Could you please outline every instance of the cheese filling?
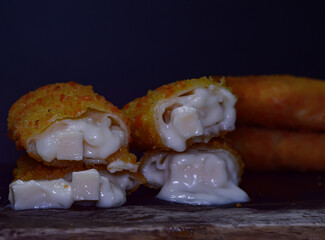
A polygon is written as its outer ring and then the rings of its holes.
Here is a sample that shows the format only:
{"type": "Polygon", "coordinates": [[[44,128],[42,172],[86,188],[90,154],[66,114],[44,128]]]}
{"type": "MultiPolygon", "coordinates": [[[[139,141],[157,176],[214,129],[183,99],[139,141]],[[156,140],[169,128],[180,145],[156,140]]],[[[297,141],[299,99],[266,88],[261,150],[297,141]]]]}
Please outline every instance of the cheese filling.
{"type": "Polygon", "coordinates": [[[212,138],[220,135],[221,132],[234,130],[235,128],[236,112],[234,106],[236,102],[236,98],[227,88],[220,88],[216,89],[212,84],[209,88],[199,88],[184,94],[174,99],[169,100],[159,105],[158,110],[158,121],[157,123],[162,141],[168,147],[176,151],[181,152],[186,149],[186,141],[190,139],[193,142],[198,142],[202,141],[207,142],[212,138]]]}
{"type": "Polygon", "coordinates": [[[190,150],[184,153],[163,153],[152,155],[144,164],[141,170],[146,179],[148,184],[154,187],[161,189],[157,196],[159,199],[186,204],[208,205],[215,204],[228,204],[238,202],[246,202],[250,200],[245,192],[238,187],[240,179],[239,173],[240,167],[237,160],[232,154],[225,150],[219,149],[220,150],[208,151],[190,150]]]}
{"type": "Polygon", "coordinates": [[[34,152],[47,162],[51,162],[55,159],[60,160],[65,160],[84,161],[88,163],[92,161],[97,164],[102,164],[106,163],[105,159],[118,150],[122,146],[126,146],[128,141],[126,132],[124,128],[116,124],[113,118],[108,114],[92,111],[88,111],[83,117],[75,119],[65,119],[56,122],[42,134],[29,140],[29,146],[31,151],[34,152]]]}
{"type": "Polygon", "coordinates": [[[13,209],[17,210],[34,209],[61,208],[70,208],[74,202],[93,201],[97,207],[105,208],[119,206],[126,202],[126,191],[134,188],[138,183],[127,174],[113,175],[106,172],[98,172],[96,169],[86,170],[87,171],[73,172],[64,178],[53,180],[32,180],[28,181],[16,180],[9,185],[9,200],[13,209]]]}

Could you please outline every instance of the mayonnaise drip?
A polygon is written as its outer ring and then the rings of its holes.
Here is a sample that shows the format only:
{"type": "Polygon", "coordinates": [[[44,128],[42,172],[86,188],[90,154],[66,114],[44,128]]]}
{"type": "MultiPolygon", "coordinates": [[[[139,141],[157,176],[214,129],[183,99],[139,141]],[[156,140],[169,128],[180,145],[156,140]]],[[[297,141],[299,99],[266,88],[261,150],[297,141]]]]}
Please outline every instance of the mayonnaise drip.
{"type": "Polygon", "coordinates": [[[16,180],[9,185],[9,198],[12,208],[16,210],[35,209],[58,208],[69,208],[76,201],[93,201],[97,207],[101,207],[105,208],[119,206],[125,203],[126,199],[126,191],[132,189],[137,183],[136,181],[131,179],[128,174],[113,175],[106,172],[99,172],[94,169],[72,173],[72,177],[68,175],[64,180],[63,178],[54,180],[32,180],[28,181],[16,180]]]}
{"type": "Polygon", "coordinates": [[[181,203],[190,204],[208,205],[213,204],[227,204],[237,202],[245,202],[250,200],[245,192],[238,187],[240,178],[239,173],[239,165],[236,158],[226,150],[221,149],[213,151],[205,151],[189,150],[184,153],[162,153],[153,155],[146,161],[141,170],[146,179],[148,184],[161,189],[157,197],[163,200],[181,203]]]}
{"type": "Polygon", "coordinates": [[[124,129],[113,124],[109,114],[101,113],[93,111],[90,111],[81,118],[73,119],[65,119],[56,122],[42,134],[29,140],[29,143],[31,151],[35,151],[41,158],[47,162],[51,162],[55,159],[60,160],[70,160],[79,161],[83,160],[87,162],[91,160],[97,161],[104,160],[109,156],[114,153],[122,146],[127,145],[127,135],[124,129]]]}
{"type": "Polygon", "coordinates": [[[190,139],[194,142],[203,141],[207,142],[213,137],[219,136],[221,131],[230,131],[235,129],[236,112],[234,106],[236,102],[236,98],[227,88],[220,88],[216,89],[212,84],[209,88],[202,88],[194,89],[192,92],[186,93],[176,98],[163,101],[158,107],[157,118],[158,120],[157,125],[159,129],[159,133],[164,144],[168,147],[176,151],[181,152],[186,149],[186,141],[190,139]]]}

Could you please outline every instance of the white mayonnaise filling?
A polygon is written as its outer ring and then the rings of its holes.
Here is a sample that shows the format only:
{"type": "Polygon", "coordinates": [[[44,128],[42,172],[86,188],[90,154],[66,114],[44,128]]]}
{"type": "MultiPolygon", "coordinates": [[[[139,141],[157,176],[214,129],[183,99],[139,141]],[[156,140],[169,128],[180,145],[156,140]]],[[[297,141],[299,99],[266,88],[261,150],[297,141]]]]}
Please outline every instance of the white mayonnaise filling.
{"type": "Polygon", "coordinates": [[[13,209],[17,210],[34,209],[59,208],[69,208],[76,201],[94,201],[97,207],[107,208],[110,207],[119,206],[125,203],[126,199],[126,190],[129,190],[136,186],[137,182],[131,179],[128,174],[119,175],[115,176],[106,172],[99,172],[94,169],[77,172],[73,172],[71,176],[66,176],[65,180],[64,178],[53,180],[32,180],[28,181],[16,180],[9,185],[9,200],[13,209]]]}
{"type": "Polygon", "coordinates": [[[189,150],[184,153],[162,153],[153,155],[146,161],[141,170],[146,179],[148,184],[154,187],[161,189],[157,197],[163,200],[187,204],[209,205],[214,204],[226,204],[238,202],[246,202],[250,200],[245,192],[238,187],[239,180],[239,165],[237,160],[232,154],[225,150],[219,149],[220,150],[208,151],[189,150]]]}
{"type": "Polygon", "coordinates": [[[198,142],[202,141],[207,142],[212,138],[220,135],[220,132],[225,131],[230,131],[235,129],[236,112],[234,106],[236,102],[236,97],[226,88],[216,88],[212,85],[208,88],[199,88],[185,93],[174,99],[163,100],[158,106],[156,126],[157,124],[160,136],[164,144],[168,147],[176,151],[181,152],[186,149],[186,141],[190,139],[193,142],[198,142]]]}
{"type": "Polygon", "coordinates": [[[112,162],[107,166],[108,171],[112,173],[119,172],[117,171],[127,170],[131,172],[137,172],[138,168],[138,166],[137,164],[129,163],[125,163],[125,162],[121,160],[117,160],[112,162]]]}
{"type": "Polygon", "coordinates": [[[30,151],[35,152],[45,161],[50,162],[55,159],[60,160],[69,160],[90,162],[102,164],[105,163],[106,158],[117,151],[122,146],[127,146],[128,142],[125,126],[118,126],[112,121],[113,117],[109,114],[101,113],[93,111],[88,111],[83,117],[75,119],[65,119],[56,122],[42,134],[28,141],[30,149],[30,151]]]}

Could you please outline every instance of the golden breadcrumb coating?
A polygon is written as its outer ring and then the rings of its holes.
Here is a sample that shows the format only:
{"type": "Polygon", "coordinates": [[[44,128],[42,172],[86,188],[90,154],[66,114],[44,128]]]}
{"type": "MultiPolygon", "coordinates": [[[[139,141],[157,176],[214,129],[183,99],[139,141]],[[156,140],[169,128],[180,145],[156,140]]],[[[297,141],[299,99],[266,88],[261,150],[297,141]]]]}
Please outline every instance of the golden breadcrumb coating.
{"type": "MultiPolygon", "coordinates": [[[[244,172],[244,167],[245,167],[244,163],[241,158],[241,157],[236,150],[229,145],[223,141],[221,141],[218,139],[214,138],[207,143],[194,143],[186,150],[195,149],[209,152],[214,150],[223,149],[227,151],[231,154],[237,159],[239,167],[239,170],[238,175],[241,180],[241,178],[244,172]]],[[[144,153],[140,160],[140,170],[142,167],[149,158],[153,155],[161,153],[174,154],[181,154],[183,153],[173,151],[171,150],[162,150],[157,149],[153,150],[149,150],[145,152],[144,153]]],[[[155,188],[155,186],[152,186],[147,183],[143,184],[148,187],[155,188]]]]}
{"type": "MultiPolygon", "coordinates": [[[[8,136],[13,140],[18,148],[24,147],[32,157],[40,161],[42,160],[40,156],[34,154],[28,151],[27,140],[45,131],[50,125],[59,120],[76,118],[87,112],[87,110],[97,110],[97,111],[111,114],[115,116],[125,123],[128,136],[130,129],[130,123],[126,115],[115,106],[103,97],[95,93],[91,86],[86,86],[73,82],[66,83],[59,83],[51,84],[41,87],[34,91],[30,92],[23,96],[13,104],[9,112],[8,123],[8,136]]],[[[113,161],[114,157],[119,156],[126,162],[136,163],[135,155],[129,153],[122,147],[116,154],[108,159],[109,162],[113,161]]],[[[50,164],[65,165],[69,161],[55,161],[50,164]]]]}
{"type": "Polygon", "coordinates": [[[274,128],[297,129],[325,130],[325,81],[307,78],[284,75],[271,75],[269,76],[247,76],[235,77],[229,76],[225,77],[227,85],[232,88],[234,93],[238,96],[238,101],[236,105],[237,113],[237,123],[243,125],[255,125],[274,128]]]}
{"type": "MultiPolygon", "coordinates": [[[[24,181],[35,180],[52,180],[60,178],[64,178],[65,175],[74,171],[82,171],[87,170],[87,166],[80,162],[75,162],[67,167],[60,167],[48,166],[41,163],[33,159],[26,154],[23,154],[17,161],[17,168],[13,170],[14,180],[18,180],[19,179],[24,181]]],[[[97,167],[102,167],[101,165],[97,167]]],[[[105,171],[105,166],[103,168],[105,171]]]]}
{"type": "Polygon", "coordinates": [[[215,80],[211,78],[203,77],[197,79],[191,79],[179,81],[170,84],[164,85],[152,91],[148,91],[147,95],[136,99],[124,106],[122,110],[128,115],[131,121],[131,146],[139,150],[156,149],[156,148],[163,149],[169,149],[163,143],[158,131],[158,126],[156,126],[156,121],[155,116],[158,110],[158,106],[160,102],[166,99],[176,97],[200,87],[207,88],[212,85],[216,86],[218,88],[227,88],[223,80],[221,79],[215,80]]]}
{"type": "MultiPolygon", "coordinates": [[[[87,165],[81,162],[75,162],[66,167],[47,166],[42,163],[35,160],[30,157],[26,154],[23,154],[17,161],[17,167],[13,171],[14,181],[19,179],[24,181],[35,180],[52,180],[62,178],[66,175],[75,171],[84,171],[90,169],[95,169],[99,171],[106,171],[106,165],[87,165]]],[[[136,187],[127,193],[130,193],[136,190],[140,185],[140,184],[145,183],[145,179],[140,171],[136,172],[130,172],[125,170],[123,171],[114,173],[113,175],[129,174],[131,178],[135,180],[139,183],[136,187]]]]}
{"type": "Polygon", "coordinates": [[[245,164],[245,168],[249,170],[277,170],[286,169],[302,171],[325,171],[325,155],[324,151],[325,141],[325,133],[305,131],[300,132],[298,131],[278,130],[253,127],[238,126],[235,131],[232,132],[227,135],[225,140],[240,154],[245,164]]]}

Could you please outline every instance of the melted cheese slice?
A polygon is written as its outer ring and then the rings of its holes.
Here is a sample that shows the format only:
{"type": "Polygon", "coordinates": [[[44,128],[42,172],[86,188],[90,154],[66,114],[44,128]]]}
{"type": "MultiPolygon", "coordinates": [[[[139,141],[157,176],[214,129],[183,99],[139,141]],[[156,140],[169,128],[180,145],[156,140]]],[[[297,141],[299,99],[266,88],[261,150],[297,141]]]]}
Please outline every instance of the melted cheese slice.
{"type": "Polygon", "coordinates": [[[93,201],[97,207],[105,208],[119,206],[125,203],[126,199],[126,191],[130,190],[136,186],[137,182],[131,179],[128,174],[120,174],[116,176],[108,173],[109,172],[98,172],[96,169],[86,170],[87,171],[73,172],[71,176],[67,175],[64,180],[63,178],[54,180],[32,180],[28,181],[16,180],[9,185],[9,200],[13,209],[17,210],[34,209],[61,208],[70,208],[74,202],[87,201],[93,201]]]}
{"type": "Polygon", "coordinates": [[[83,117],[75,119],[65,119],[56,122],[42,134],[29,140],[28,143],[30,149],[29,150],[40,156],[44,161],[49,162],[53,161],[54,159],[61,160],[84,161],[88,163],[102,164],[106,163],[105,159],[118,150],[122,146],[127,146],[128,142],[127,131],[121,123],[119,126],[112,122],[113,117],[109,114],[92,111],[88,111],[83,117]]]}
{"type": "Polygon", "coordinates": [[[209,88],[199,88],[187,93],[185,93],[173,99],[163,100],[158,106],[156,125],[162,140],[166,146],[176,151],[181,152],[186,149],[186,141],[190,140],[193,142],[207,142],[212,138],[220,135],[221,132],[226,131],[231,131],[235,129],[236,113],[235,108],[236,98],[227,88],[220,88],[216,89],[212,84],[209,88]]]}
{"type": "Polygon", "coordinates": [[[163,200],[187,204],[207,205],[216,204],[226,204],[238,202],[245,202],[250,200],[245,192],[238,187],[239,180],[239,165],[237,160],[232,154],[225,150],[221,149],[220,150],[208,151],[189,150],[184,153],[159,153],[151,156],[142,167],[142,173],[146,178],[149,185],[161,189],[157,197],[163,200]]]}

